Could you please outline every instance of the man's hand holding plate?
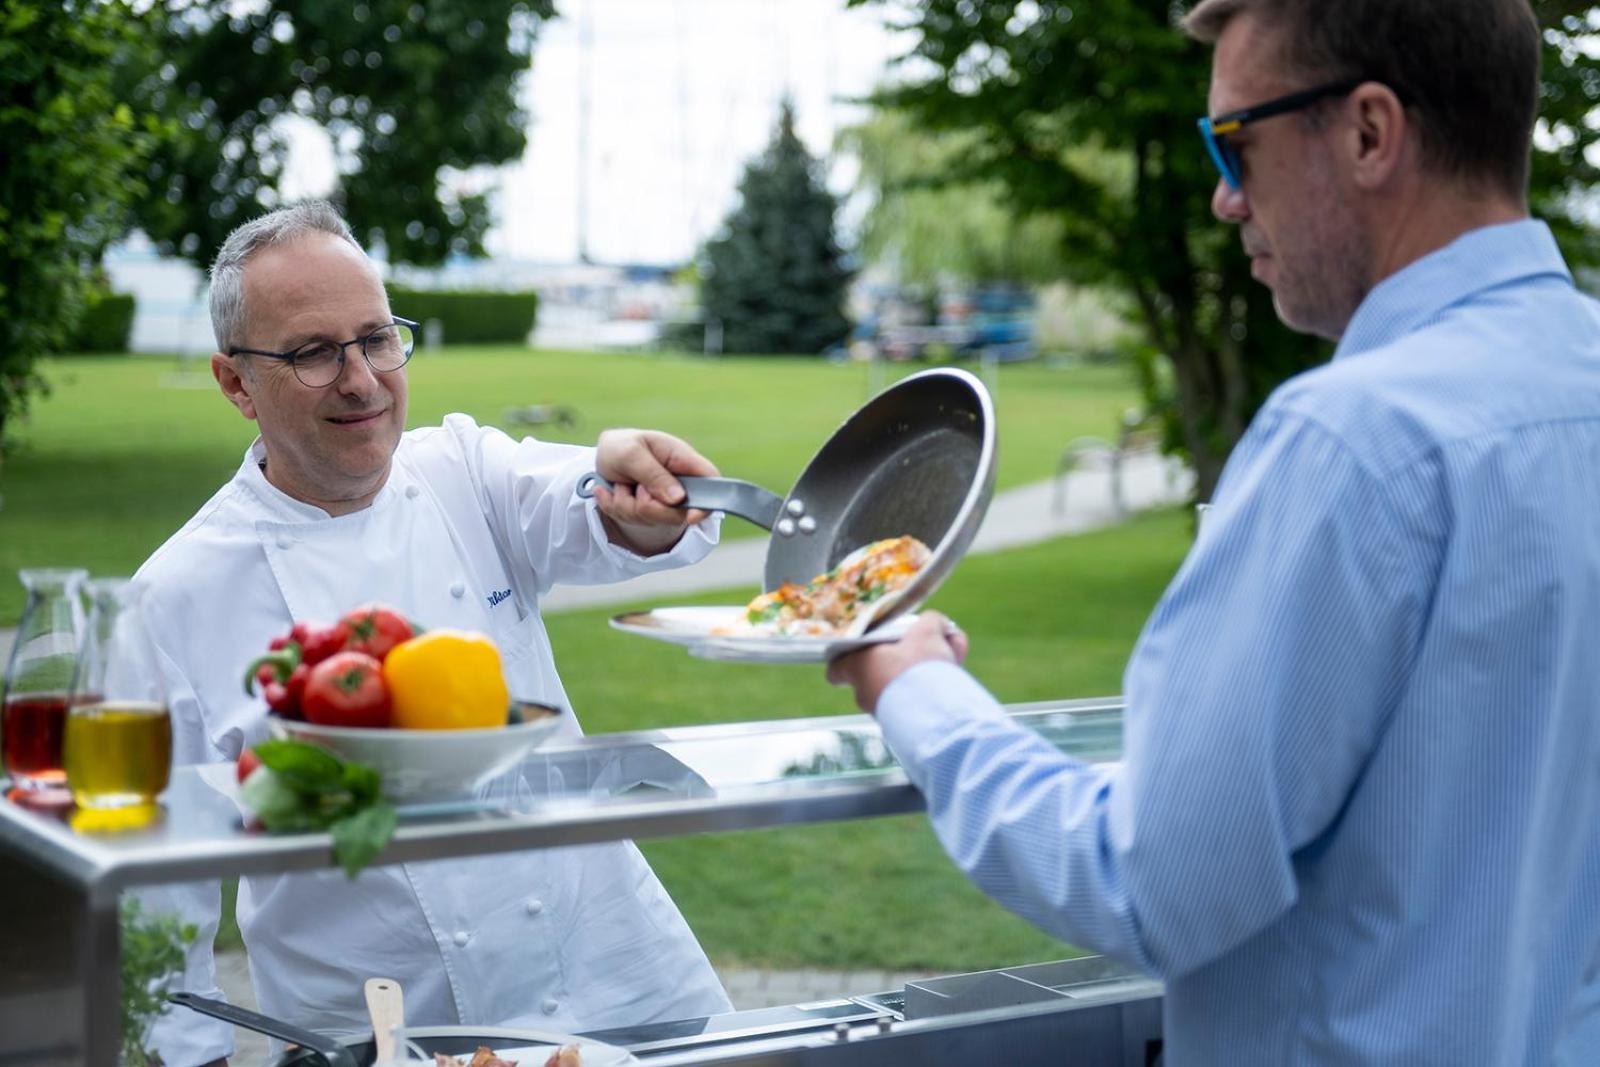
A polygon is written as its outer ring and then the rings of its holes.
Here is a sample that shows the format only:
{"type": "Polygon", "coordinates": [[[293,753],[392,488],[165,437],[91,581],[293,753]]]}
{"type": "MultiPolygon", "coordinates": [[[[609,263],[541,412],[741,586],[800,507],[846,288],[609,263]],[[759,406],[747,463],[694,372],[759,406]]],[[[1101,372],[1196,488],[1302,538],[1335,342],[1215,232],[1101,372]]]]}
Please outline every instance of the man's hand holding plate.
{"type": "Polygon", "coordinates": [[[961,664],[967,655],[969,645],[966,635],[947,617],[937,612],[921,612],[918,619],[900,640],[872,645],[830,661],[827,672],[828,681],[836,685],[847,685],[853,689],[858,707],[869,713],[875,713],[882,691],[903,672],[922,662],[937,661],[961,664]]]}

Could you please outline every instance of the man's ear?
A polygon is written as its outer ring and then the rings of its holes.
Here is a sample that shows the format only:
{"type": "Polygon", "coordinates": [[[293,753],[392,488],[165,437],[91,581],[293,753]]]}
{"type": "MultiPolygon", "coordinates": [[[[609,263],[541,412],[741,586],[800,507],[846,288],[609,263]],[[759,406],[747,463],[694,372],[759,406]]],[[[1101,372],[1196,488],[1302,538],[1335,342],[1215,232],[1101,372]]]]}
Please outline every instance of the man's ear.
{"type": "Polygon", "coordinates": [[[257,417],[252,393],[255,384],[247,371],[242,371],[235,358],[215,351],[211,357],[211,370],[223,394],[240,412],[245,418],[253,420],[257,417]]]}
{"type": "Polygon", "coordinates": [[[1378,190],[1390,181],[1410,148],[1408,144],[1414,133],[1404,107],[1392,89],[1378,82],[1366,82],[1357,87],[1346,100],[1345,105],[1353,120],[1345,142],[1350,151],[1351,174],[1358,187],[1367,190],[1378,190]]]}

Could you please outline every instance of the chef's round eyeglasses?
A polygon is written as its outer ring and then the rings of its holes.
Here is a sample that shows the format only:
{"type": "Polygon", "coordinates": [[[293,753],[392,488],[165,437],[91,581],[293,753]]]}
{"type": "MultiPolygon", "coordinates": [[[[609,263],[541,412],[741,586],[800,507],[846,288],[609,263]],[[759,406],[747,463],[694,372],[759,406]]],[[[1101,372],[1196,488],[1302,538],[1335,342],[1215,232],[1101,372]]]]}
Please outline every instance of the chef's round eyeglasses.
{"type": "Polygon", "coordinates": [[[344,342],[325,340],[312,341],[287,352],[277,352],[234,347],[227,352],[230,356],[245,354],[278,359],[289,363],[295,375],[304,385],[314,388],[326,387],[336,381],[344,370],[347,347],[359,344],[364,357],[374,373],[386,373],[398,370],[408,361],[414,350],[414,331],[419,324],[409,320],[397,318],[363,336],[344,342]]]}
{"type": "Polygon", "coordinates": [[[1234,133],[1246,125],[1264,119],[1304,109],[1328,97],[1348,94],[1368,79],[1353,79],[1314,87],[1216,117],[1201,117],[1196,123],[1212,161],[1230,188],[1237,191],[1242,188],[1242,161],[1237,148],[1227,140],[1227,135],[1234,133]]]}

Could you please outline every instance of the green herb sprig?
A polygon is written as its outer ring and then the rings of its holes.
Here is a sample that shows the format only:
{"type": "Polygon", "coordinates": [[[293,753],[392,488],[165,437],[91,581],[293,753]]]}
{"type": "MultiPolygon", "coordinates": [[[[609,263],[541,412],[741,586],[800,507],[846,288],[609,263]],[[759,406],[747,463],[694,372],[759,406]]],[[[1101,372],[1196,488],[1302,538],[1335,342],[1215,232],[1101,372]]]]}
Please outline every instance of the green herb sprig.
{"type": "Polygon", "coordinates": [[[119,905],[121,991],[120,1012],[122,1063],[129,1067],[156,1067],[161,1059],[145,1047],[149,1034],[156,1021],[170,1010],[166,994],[171,982],[185,967],[187,948],[197,936],[197,928],[172,915],[145,915],[138,899],[130,895],[122,898],[119,905]]]}
{"type": "Polygon", "coordinates": [[[333,838],[333,855],[350,879],[373,861],[391,839],[397,824],[395,809],[382,797],[380,774],[368,765],[342,759],[316,744],[285,739],[263,742],[252,748],[263,765],[251,774],[240,790],[240,799],[270,833],[329,831],[333,838]]]}

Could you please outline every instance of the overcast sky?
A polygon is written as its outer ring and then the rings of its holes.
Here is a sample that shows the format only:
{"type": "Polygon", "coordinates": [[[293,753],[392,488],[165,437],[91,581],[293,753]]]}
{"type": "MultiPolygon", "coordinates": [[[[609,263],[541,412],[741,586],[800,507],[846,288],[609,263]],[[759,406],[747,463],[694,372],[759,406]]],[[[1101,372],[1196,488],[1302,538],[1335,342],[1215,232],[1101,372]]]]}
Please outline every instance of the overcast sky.
{"type": "MultiPolygon", "coordinates": [[[[864,117],[864,109],[841,98],[866,94],[883,79],[889,58],[905,48],[884,26],[881,8],[845,10],[844,0],[557,0],[561,17],[542,26],[524,91],[524,105],[531,117],[528,149],[520,162],[497,169],[499,224],[487,241],[491,254],[547,261],[575,261],[579,248],[582,87],[588,82],[587,226],[589,255],[598,262],[685,262],[733,205],[743,164],[770,140],[781,97],[787,92],[796,102],[799,134],[815,156],[829,154],[836,131],[864,117]]],[[[323,142],[300,131],[285,192],[324,192],[331,178],[333,161],[323,142]]],[[[847,161],[832,168],[828,184],[842,194],[854,176],[847,161]]]]}
{"type": "MultiPolygon", "coordinates": [[[[588,37],[588,242],[591,255],[602,261],[682,261],[708,235],[735,201],[735,186],[745,161],[765,145],[773,128],[779,100],[786,91],[795,98],[800,134],[815,155],[829,152],[836,129],[859,119],[864,110],[838,98],[867,93],[881,78],[895,46],[878,9],[845,10],[843,0],[562,0],[561,18],[545,26],[537,45],[525,104],[533,118],[527,155],[501,174],[501,227],[492,245],[495,252],[536,259],[573,259],[578,247],[582,38],[588,37]]],[[[844,186],[852,175],[835,170],[832,183],[844,186]]]]}

